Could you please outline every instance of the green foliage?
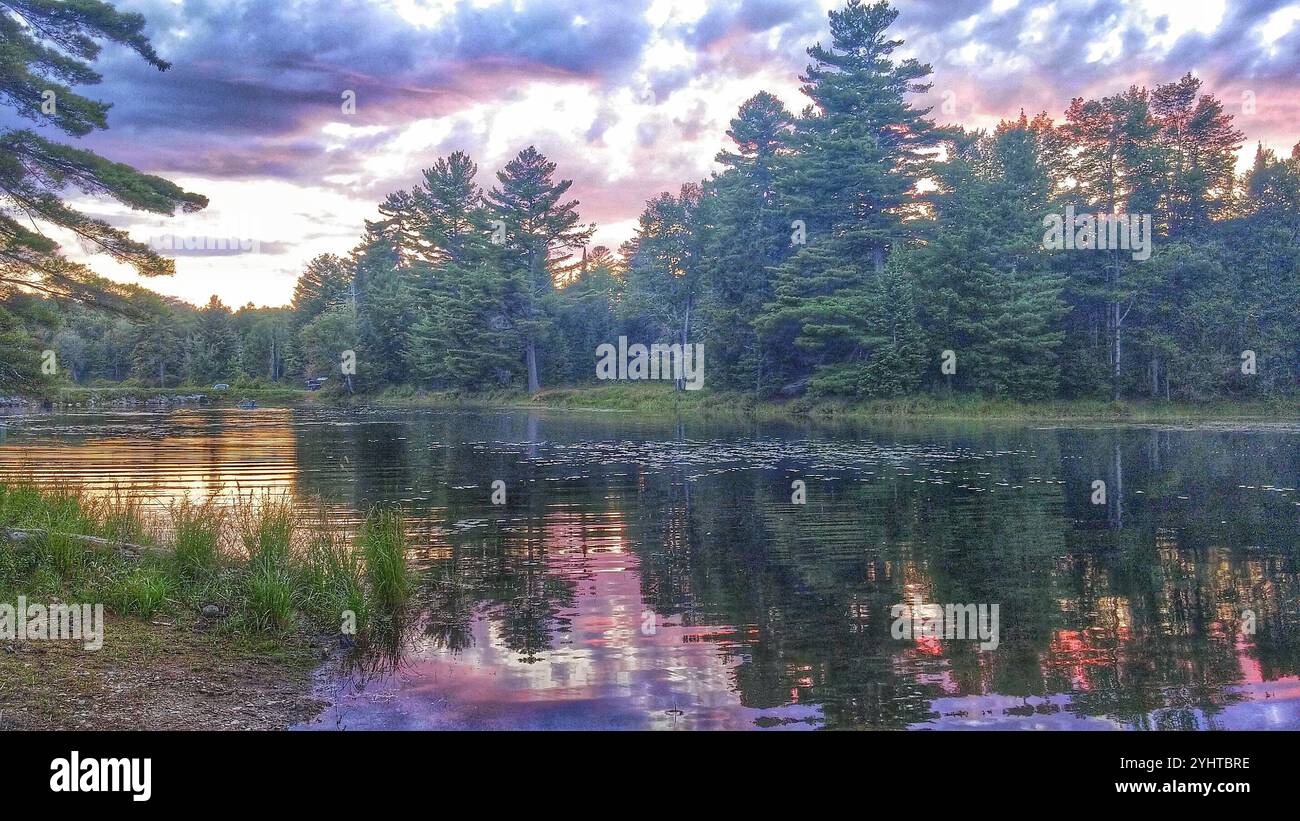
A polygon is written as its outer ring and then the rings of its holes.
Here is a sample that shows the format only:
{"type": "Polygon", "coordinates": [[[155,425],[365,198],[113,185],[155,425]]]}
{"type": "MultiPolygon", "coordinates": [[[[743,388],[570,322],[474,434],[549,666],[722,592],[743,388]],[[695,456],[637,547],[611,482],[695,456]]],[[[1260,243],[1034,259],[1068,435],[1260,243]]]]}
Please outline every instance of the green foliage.
{"type": "Polygon", "coordinates": [[[169,509],[173,544],[172,557],[178,573],[185,579],[199,579],[217,570],[220,558],[220,537],[225,521],[224,511],[211,500],[195,502],[185,498],[172,504],[169,509]]]}
{"type": "MultiPolygon", "coordinates": [[[[718,174],[648,199],[633,237],[614,254],[597,246],[556,164],[531,145],[518,152],[483,190],[474,161],[462,151],[434,159],[413,187],[389,195],[351,253],[321,255],[306,265],[289,308],[228,308],[215,299],[201,309],[137,290],[130,295],[151,314],[135,325],[94,310],[10,294],[0,312],[0,384],[29,394],[128,378],[143,388],[332,378],[324,394],[537,395],[543,385],[593,383],[595,349],[624,335],[633,343],[704,343],[707,388],[753,399],[793,398],[809,392],[822,403],[928,395],[1002,400],[1275,398],[1300,393],[1300,151],[1283,158],[1261,146],[1247,174],[1234,173],[1242,135],[1220,101],[1190,73],[1173,82],[1072,101],[1060,120],[1022,114],[988,132],[937,126],[915,100],[929,88],[929,65],[901,57],[903,43],[889,35],[898,12],[887,3],[850,0],[829,15],[830,41],[812,46],[802,81],[808,106],[797,116],[767,91],[751,96],[732,119],[718,174]],[[1045,216],[1084,213],[1150,214],[1154,236],[1149,260],[1121,251],[1054,251],[1043,248],[1045,216]],[[58,352],[59,375],[41,374],[38,353],[48,347],[58,352]],[[339,370],[344,350],[357,353],[356,377],[339,370]],[[1240,371],[1243,351],[1255,352],[1258,373],[1240,371]],[[941,372],[942,354],[956,354],[956,373],[941,372]]],[[[73,183],[153,211],[201,205],[201,199],[21,131],[0,134],[0,190],[32,200],[44,216],[77,225],[149,270],[159,265],[106,226],[83,224],[40,193],[73,183]],[[43,160],[73,171],[31,175],[43,160]]],[[[35,118],[31,37],[82,26],[72,79],[88,84],[95,36],[126,43],[151,60],[138,19],[93,2],[54,20],[43,6],[0,2],[0,8],[34,8],[50,27],[28,30],[0,48],[0,64],[13,68],[14,104],[35,118]]],[[[0,220],[0,245],[57,295],[92,283],[57,259],[47,238],[0,220]]],[[[104,108],[74,99],[54,124],[72,133],[102,125],[104,108]]]]}
{"type": "Polygon", "coordinates": [[[173,588],[173,582],[160,568],[145,565],[135,568],[121,578],[112,583],[107,592],[107,603],[120,613],[138,616],[142,618],[150,618],[162,609],[173,588]]]}
{"type": "MultiPolygon", "coordinates": [[[[120,614],[150,618],[163,611],[195,618],[206,605],[216,605],[223,623],[233,629],[282,632],[296,627],[300,614],[314,631],[338,631],[346,626],[344,614],[350,612],[361,635],[378,620],[389,630],[398,624],[414,585],[406,560],[407,543],[403,515],[397,510],[374,510],[352,541],[322,514],[317,521],[302,517],[300,500],[267,494],[243,496],[231,512],[219,506],[217,499],[178,502],[169,511],[166,541],[138,558],[78,537],[90,536],[125,542],[124,535],[150,532],[139,503],[118,492],[96,497],[75,486],[38,487],[29,483],[0,483],[0,527],[42,531],[34,538],[12,543],[0,534],[0,590],[22,591],[71,600],[102,600],[120,614]],[[243,555],[222,553],[220,545],[231,527],[244,548],[243,555]]],[[[151,546],[143,534],[133,544],[151,546]]]]}
{"type": "MultiPolygon", "coordinates": [[[[0,100],[38,129],[0,128],[0,299],[33,292],[60,300],[123,309],[137,291],[99,278],[86,266],[67,260],[49,234],[51,228],[67,231],[145,277],[172,274],[173,262],[129,237],[125,231],[70,207],[62,198],[70,189],[111,199],[131,208],[166,215],[199,210],[208,204],[204,196],[188,193],[167,181],[105,159],[87,150],[54,142],[37,133],[59,131],[77,138],[107,127],[108,104],[82,96],[73,87],[97,84],[103,78],[91,67],[104,41],[125,45],[160,71],[170,67],[153,50],[143,32],[145,21],[139,14],[118,12],[112,5],[96,0],[66,3],[0,0],[0,100]]],[[[4,339],[6,348],[16,340],[4,339]]]]}
{"type": "Polygon", "coordinates": [[[389,609],[400,607],[406,602],[410,594],[411,583],[406,561],[407,544],[404,518],[401,510],[387,509],[377,509],[370,512],[356,539],[365,558],[366,575],[373,596],[379,606],[389,609]]]}

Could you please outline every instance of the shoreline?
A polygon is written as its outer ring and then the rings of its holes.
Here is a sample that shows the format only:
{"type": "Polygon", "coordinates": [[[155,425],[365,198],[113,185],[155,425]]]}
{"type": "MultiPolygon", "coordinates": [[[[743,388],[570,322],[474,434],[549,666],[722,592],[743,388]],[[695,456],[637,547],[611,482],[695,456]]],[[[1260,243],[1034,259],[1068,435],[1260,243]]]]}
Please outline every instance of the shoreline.
{"type": "Polygon", "coordinates": [[[402,513],[396,508],[372,508],[351,539],[328,525],[310,522],[289,499],[265,496],[232,509],[185,500],[170,507],[166,541],[159,533],[164,522],[150,518],[135,500],[120,495],[96,496],[75,485],[0,481],[0,729],[138,728],[141,716],[148,717],[149,729],[282,729],[314,719],[329,704],[314,695],[318,672],[398,630],[413,585],[402,513]]]}
{"type": "Polygon", "coordinates": [[[810,398],[760,399],[745,393],[701,391],[674,392],[670,385],[618,385],[545,388],[533,397],[519,390],[469,394],[396,388],[351,396],[287,388],[234,389],[214,394],[189,385],[172,389],[94,388],[64,389],[47,398],[0,397],[0,408],[31,410],[197,407],[230,407],[247,398],[262,407],[330,407],[492,410],[550,410],[611,413],[634,413],[663,418],[688,417],[828,422],[838,421],[903,420],[1141,423],[1228,422],[1300,422],[1300,397],[1260,400],[1171,401],[1071,399],[1024,401],[963,396],[949,398],[929,395],[902,398],[855,401],[810,398]]]}
{"type": "Polygon", "coordinates": [[[337,655],[320,641],[267,637],[261,640],[233,635],[190,620],[147,620],[107,613],[103,648],[86,653],[77,641],[0,640],[0,730],[284,730],[313,719],[330,705],[316,694],[313,684],[320,671],[338,663],[337,655]]]}

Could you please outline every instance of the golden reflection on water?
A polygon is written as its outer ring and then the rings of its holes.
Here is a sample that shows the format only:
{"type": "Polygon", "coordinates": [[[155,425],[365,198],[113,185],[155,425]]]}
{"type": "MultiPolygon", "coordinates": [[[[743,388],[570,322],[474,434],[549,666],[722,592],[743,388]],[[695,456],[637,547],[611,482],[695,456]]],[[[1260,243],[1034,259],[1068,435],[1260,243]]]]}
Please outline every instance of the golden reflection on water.
{"type": "MultiPolygon", "coordinates": [[[[229,503],[251,491],[279,494],[293,492],[298,472],[292,414],[290,409],[260,409],[249,411],[176,411],[161,425],[157,414],[116,414],[103,421],[99,415],[80,417],[85,424],[76,425],[77,416],[64,417],[59,436],[43,439],[37,449],[29,438],[17,443],[7,436],[0,445],[0,476],[29,478],[41,484],[64,482],[78,484],[94,492],[123,491],[147,504],[162,507],[175,500],[213,498],[229,503]]],[[[37,429],[32,438],[41,438],[37,429]]]]}

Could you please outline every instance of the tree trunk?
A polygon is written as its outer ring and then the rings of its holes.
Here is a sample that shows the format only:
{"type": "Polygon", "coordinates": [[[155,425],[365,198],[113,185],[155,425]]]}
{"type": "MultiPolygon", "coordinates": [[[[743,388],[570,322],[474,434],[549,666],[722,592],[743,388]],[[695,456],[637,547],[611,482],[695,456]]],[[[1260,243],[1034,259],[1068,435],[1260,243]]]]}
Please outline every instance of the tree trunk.
{"type": "Polygon", "coordinates": [[[1122,321],[1120,313],[1120,306],[1117,302],[1112,305],[1113,335],[1113,399],[1119,402],[1121,391],[1121,375],[1122,341],[1121,331],[1122,327],[1122,321]]]}
{"type": "MultiPolygon", "coordinates": [[[[682,355],[682,361],[684,362],[687,352],[690,324],[691,310],[692,306],[689,298],[685,308],[680,340],[682,355]]],[[[676,375],[675,384],[675,388],[677,392],[683,391],[685,387],[685,377],[684,368],[676,375]]]]}
{"type": "Polygon", "coordinates": [[[0,530],[0,536],[17,547],[28,548],[47,539],[51,535],[56,535],[95,549],[113,550],[125,557],[136,558],[145,553],[164,553],[162,549],[155,547],[115,541],[98,537],[78,534],[56,533],[43,529],[27,529],[5,528],[0,530]]]}
{"type": "Polygon", "coordinates": [[[528,391],[530,395],[534,395],[540,391],[540,383],[538,377],[535,341],[531,338],[527,340],[526,356],[528,383],[528,391]]]}
{"type": "Polygon", "coordinates": [[[271,335],[270,358],[270,377],[271,381],[275,381],[277,377],[276,346],[276,340],[274,330],[271,335]]]}

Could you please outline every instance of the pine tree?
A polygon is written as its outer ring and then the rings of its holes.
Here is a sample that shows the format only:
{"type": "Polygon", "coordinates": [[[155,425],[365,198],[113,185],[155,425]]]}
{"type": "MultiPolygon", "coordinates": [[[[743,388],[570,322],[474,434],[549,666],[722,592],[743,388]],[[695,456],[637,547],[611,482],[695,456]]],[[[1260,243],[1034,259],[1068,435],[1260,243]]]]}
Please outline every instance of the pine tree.
{"type": "Polygon", "coordinates": [[[501,247],[493,243],[491,217],[476,181],[477,167],[465,153],[456,152],[425,170],[422,184],[408,195],[414,211],[406,220],[419,241],[420,257],[412,267],[415,276],[412,288],[415,318],[408,335],[406,351],[412,376],[426,386],[476,389],[499,387],[515,374],[516,342],[500,307],[507,291],[501,247]]]}
{"type": "Polygon", "coordinates": [[[233,330],[231,313],[216,295],[212,295],[208,303],[199,313],[193,341],[195,349],[191,364],[191,370],[187,375],[193,382],[206,383],[217,380],[226,380],[232,378],[232,371],[239,353],[239,339],[233,330]]]}
{"type": "Polygon", "coordinates": [[[721,151],[716,158],[726,169],[706,186],[704,196],[709,202],[712,225],[698,227],[706,232],[702,262],[706,288],[702,299],[701,320],[710,357],[710,381],[718,387],[751,389],[760,394],[768,389],[769,360],[777,358],[763,346],[751,321],[773,297],[772,277],[775,267],[789,255],[791,231],[776,189],[776,179],[785,156],[785,142],[789,137],[794,119],[777,97],[762,91],[743,104],[727,133],[736,151],[721,151]]]}
{"type": "Polygon", "coordinates": [[[331,307],[349,301],[352,275],[348,262],[335,254],[321,254],[310,261],[296,283],[293,296],[292,305],[299,327],[331,307]]]}
{"type": "Polygon", "coordinates": [[[625,315],[634,315],[643,320],[639,332],[649,337],[641,343],[669,342],[685,346],[696,341],[692,335],[697,306],[703,286],[702,269],[701,224],[709,219],[700,213],[702,205],[700,187],[686,184],[676,197],[665,192],[649,202],[639,220],[634,253],[629,261],[622,309],[625,315]]]}
{"type": "Polygon", "coordinates": [[[899,249],[886,265],[873,288],[846,288],[829,297],[817,299],[817,312],[808,314],[807,333],[797,343],[812,349],[824,351],[833,344],[851,352],[836,361],[818,368],[808,384],[813,394],[869,398],[891,398],[915,393],[924,377],[927,342],[918,312],[918,290],[908,262],[906,249],[899,249]]]}
{"type": "MultiPolygon", "coordinates": [[[[384,385],[402,384],[408,377],[407,333],[414,320],[413,288],[408,269],[402,266],[401,244],[391,223],[368,222],[366,235],[352,254],[351,265],[353,277],[351,310],[355,313],[357,331],[356,366],[356,381],[363,390],[372,390],[384,385]]],[[[341,350],[335,353],[336,359],[342,354],[341,350]]]]}
{"type": "MultiPolygon", "coordinates": [[[[1073,99],[1061,129],[1065,149],[1071,154],[1068,172],[1075,185],[1060,204],[1074,206],[1078,213],[1156,215],[1168,169],[1168,152],[1158,143],[1159,126],[1152,115],[1148,91],[1133,86],[1125,92],[1098,100],[1073,99]]],[[[1074,332],[1082,344],[1069,346],[1073,352],[1069,370],[1080,374],[1100,371],[1092,365],[1103,360],[1112,398],[1118,400],[1124,392],[1125,339],[1133,324],[1128,319],[1158,285],[1156,267],[1134,259],[1122,248],[1104,251],[1058,254],[1059,263],[1070,278],[1070,296],[1075,305],[1074,332]]],[[[1084,390],[1097,390],[1101,385],[1081,385],[1084,390]]]]}
{"type": "MultiPolygon", "coordinates": [[[[60,256],[58,245],[37,226],[62,228],[92,247],[146,277],[173,274],[175,264],[103,220],[90,217],[65,203],[61,197],[70,189],[113,199],[131,208],[166,215],[205,208],[207,200],[159,177],[143,174],[123,164],[111,162],[87,150],[54,142],[29,129],[0,128],[0,295],[18,289],[81,302],[122,308],[132,293],[94,275],[90,269],[60,256]]],[[[107,104],[79,95],[71,86],[97,84],[102,78],[91,66],[105,41],[127,46],[160,72],[170,66],[156,54],[143,32],[145,21],[139,14],[117,12],[111,4],[94,0],[66,3],[43,0],[0,0],[0,97],[24,119],[78,138],[107,127],[107,104]]]]}
{"type": "MultiPolygon", "coordinates": [[[[1032,123],[1022,114],[1017,122],[1003,122],[993,134],[960,134],[949,143],[948,160],[937,166],[933,238],[915,257],[926,298],[922,304],[928,330],[936,349],[954,351],[960,363],[955,374],[942,380],[951,387],[993,395],[1039,398],[1056,394],[1059,374],[1056,353],[1063,340],[1058,324],[1066,309],[1060,295],[1064,281],[1052,272],[1041,244],[1043,217],[1049,210],[1053,184],[1043,159],[1050,147],[1047,138],[1052,129],[1043,117],[1032,123]]],[[[939,375],[937,356],[932,371],[939,375]]]]}
{"type": "Polygon", "coordinates": [[[791,156],[777,182],[791,219],[803,221],[807,243],[778,269],[773,299],[757,322],[761,334],[773,345],[818,354],[790,359],[786,368],[828,367],[841,362],[858,363],[869,354],[874,336],[847,335],[838,320],[846,306],[870,304],[890,248],[906,242],[914,233],[906,218],[918,212],[917,183],[940,136],[924,109],[912,108],[907,95],[928,91],[929,66],[910,58],[896,63],[891,56],[902,43],[885,35],[899,13],[884,2],[869,4],[851,0],[842,10],[830,12],[831,48],[816,45],[807,51],[814,61],[805,73],[803,91],[813,102],[797,123],[790,140],[791,156]]]}
{"type": "Polygon", "coordinates": [[[497,174],[499,185],[488,194],[496,217],[504,223],[506,266],[512,278],[511,289],[506,299],[508,315],[522,342],[529,393],[540,391],[538,372],[538,343],[549,329],[557,278],[565,278],[572,274],[574,266],[570,262],[575,252],[586,245],[594,230],[593,226],[582,225],[577,210],[578,200],[563,200],[572,184],[571,180],[551,181],[556,166],[531,146],[522,151],[497,174]]]}

